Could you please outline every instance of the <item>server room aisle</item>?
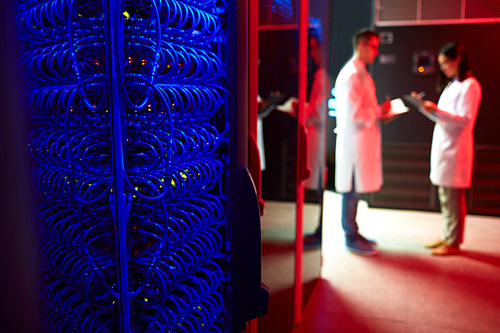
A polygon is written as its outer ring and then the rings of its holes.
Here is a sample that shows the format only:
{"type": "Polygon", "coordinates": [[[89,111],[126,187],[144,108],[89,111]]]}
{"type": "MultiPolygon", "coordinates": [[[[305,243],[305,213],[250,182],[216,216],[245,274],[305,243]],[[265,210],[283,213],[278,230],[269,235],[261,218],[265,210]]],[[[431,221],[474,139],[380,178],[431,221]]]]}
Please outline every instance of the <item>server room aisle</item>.
{"type": "Polygon", "coordinates": [[[347,252],[344,247],[339,212],[340,196],[332,192],[325,192],[325,213],[323,241],[323,278],[301,324],[295,329],[294,333],[350,332],[410,333],[437,332],[441,333],[500,332],[500,218],[468,215],[462,255],[445,257],[432,257],[422,244],[441,235],[441,217],[439,213],[367,208],[364,202],[360,202],[358,218],[361,234],[378,241],[380,254],[375,257],[362,257],[347,252]]]}

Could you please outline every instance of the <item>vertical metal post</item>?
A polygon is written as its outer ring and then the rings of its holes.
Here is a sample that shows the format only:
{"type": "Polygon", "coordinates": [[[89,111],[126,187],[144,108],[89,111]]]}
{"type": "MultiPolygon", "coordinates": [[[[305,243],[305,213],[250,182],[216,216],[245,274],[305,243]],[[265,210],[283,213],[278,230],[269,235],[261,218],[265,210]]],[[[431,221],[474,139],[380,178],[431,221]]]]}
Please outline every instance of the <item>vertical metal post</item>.
{"type": "Polygon", "coordinates": [[[257,128],[258,106],[257,97],[258,99],[258,59],[259,55],[258,22],[258,1],[248,1],[249,8],[248,15],[249,19],[248,38],[250,47],[248,48],[249,56],[248,54],[249,82],[248,90],[249,98],[249,134],[257,138],[257,128]]]}
{"type": "Polygon", "coordinates": [[[306,143],[302,134],[305,122],[305,105],[307,96],[306,92],[307,86],[307,67],[308,45],[308,24],[309,0],[300,0],[299,15],[299,46],[298,51],[299,55],[298,96],[299,102],[297,116],[297,164],[296,187],[296,213],[295,258],[295,270],[293,314],[293,321],[296,326],[302,319],[302,299],[303,295],[302,288],[302,266],[303,244],[303,214],[304,196],[303,169],[304,165],[303,161],[308,157],[303,155],[306,150],[303,147],[306,143]]]}
{"type": "MultiPolygon", "coordinates": [[[[255,145],[258,139],[257,127],[258,117],[258,87],[259,35],[258,25],[259,13],[259,1],[248,1],[248,40],[249,44],[248,51],[248,68],[249,72],[248,77],[248,101],[249,105],[248,112],[249,156],[248,167],[256,186],[258,199],[260,199],[260,214],[263,214],[263,207],[261,197],[261,166],[260,160],[262,157],[255,145]]],[[[257,318],[249,321],[247,331],[249,333],[257,333],[258,329],[257,318]]]]}
{"type": "Polygon", "coordinates": [[[131,306],[129,298],[129,281],[128,263],[130,256],[129,250],[130,236],[130,231],[126,214],[126,200],[123,180],[125,175],[124,150],[122,127],[122,123],[125,119],[125,105],[123,99],[121,98],[118,83],[116,79],[119,74],[117,66],[122,66],[123,52],[123,29],[120,23],[120,1],[108,0],[103,2],[103,6],[107,6],[108,42],[107,49],[111,76],[110,80],[111,84],[110,104],[112,136],[113,178],[114,185],[110,200],[113,213],[116,231],[117,257],[119,296],[120,320],[122,332],[126,333],[131,332],[131,306]]]}
{"type": "Polygon", "coordinates": [[[245,289],[249,287],[245,284],[245,264],[240,257],[244,251],[244,245],[241,241],[245,230],[242,221],[240,203],[241,184],[239,182],[239,169],[246,166],[248,162],[248,142],[248,52],[248,16],[248,0],[228,0],[228,43],[230,50],[227,61],[228,85],[228,96],[227,117],[229,125],[229,192],[230,196],[229,207],[229,235],[231,290],[230,296],[231,332],[237,332],[245,328],[247,319],[245,305],[241,300],[246,300],[245,289]]]}

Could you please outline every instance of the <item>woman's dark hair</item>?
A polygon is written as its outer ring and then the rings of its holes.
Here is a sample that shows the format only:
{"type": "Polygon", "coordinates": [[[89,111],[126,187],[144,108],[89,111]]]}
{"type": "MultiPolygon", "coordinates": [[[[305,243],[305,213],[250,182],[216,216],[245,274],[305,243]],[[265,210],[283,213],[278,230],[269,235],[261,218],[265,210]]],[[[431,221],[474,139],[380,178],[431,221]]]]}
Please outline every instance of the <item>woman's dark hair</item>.
{"type": "Polygon", "coordinates": [[[321,46],[323,43],[322,33],[320,28],[309,28],[308,30],[309,40],[314,38],[321,46]]]}
{"type": "MultiPolygon", "coordinates": [[[[458,77],[459,81],[462,81],[471,76],[472,76],[472,67],[463,45],[457,42],[451,42],[443,45],[439,51],[438,55],[444,55],[451,59],[456,59],[460,54],[461,58],[461,62],[459,66],[459,73],[458,77]]],[[[444,89],[451,80],[451,79],[446,77],[440,69],[440,74],[438,78],[437,89],[440,93],[444,89]]]]}

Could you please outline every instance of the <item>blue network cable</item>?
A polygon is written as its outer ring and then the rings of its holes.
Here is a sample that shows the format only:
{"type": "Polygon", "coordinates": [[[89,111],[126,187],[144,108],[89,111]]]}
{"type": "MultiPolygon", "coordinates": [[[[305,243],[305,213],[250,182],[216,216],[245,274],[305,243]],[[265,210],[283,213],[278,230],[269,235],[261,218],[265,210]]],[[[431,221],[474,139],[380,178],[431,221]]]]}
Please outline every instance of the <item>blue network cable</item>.
{"type": "Polygon", "coordinates": [[[225,118],[225,34],[219,18],[227,13],[225,2],[212,0],[116,0],[110,5],[107,0],[20,0],[17,22],[29,49],[20,60],[29,84],[25,97],[38,128],[29,136],[29,148],[38,165],[31,171],[33,183],[41,198],[34,216],[41,240],[38,247],[45,275],[40,284],[45,310],[42,318],[45,332],[224,332],[229,330],[227,303],[228,272],[227,253],[227,148],[227,126],[225,118]],[[121,32],[118,40],[113,35],[117,30],[121,32]],[[118,201],[125,203],[120,211],[118,201]]]}

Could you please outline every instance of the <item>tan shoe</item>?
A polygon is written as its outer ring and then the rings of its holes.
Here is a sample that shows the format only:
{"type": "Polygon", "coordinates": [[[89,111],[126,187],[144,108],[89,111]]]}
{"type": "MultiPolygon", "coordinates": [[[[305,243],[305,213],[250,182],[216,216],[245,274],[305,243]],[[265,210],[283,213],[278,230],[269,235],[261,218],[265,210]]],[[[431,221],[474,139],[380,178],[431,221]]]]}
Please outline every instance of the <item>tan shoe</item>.
{"type": "Polygon", "coordinates": [[[436,248],[444,244],[445,241],[442,239],[439,238],[431,242],[424,244],[425,248],[436,248]]]}
{"type": "Polygon", "coordinates": [[[446,243],[443,243],[442,245],[432,250],[432,255],[453,255],[460,254],[461,252],[460,248],[458,246],[450,245],[446,243]]]}

